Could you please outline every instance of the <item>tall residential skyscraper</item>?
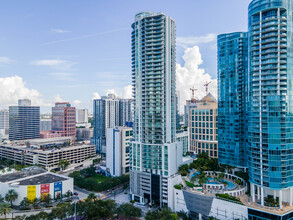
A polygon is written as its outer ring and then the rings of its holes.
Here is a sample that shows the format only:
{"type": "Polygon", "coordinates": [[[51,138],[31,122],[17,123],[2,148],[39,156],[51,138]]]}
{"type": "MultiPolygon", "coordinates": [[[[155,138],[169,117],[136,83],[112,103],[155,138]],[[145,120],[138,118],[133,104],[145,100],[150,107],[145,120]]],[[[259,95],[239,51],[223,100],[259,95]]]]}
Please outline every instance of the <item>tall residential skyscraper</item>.
{"type": "Polygon", "coordinates": [[[52,107],[52,131],[58,133],[60,133],[63,137],[76,136],[76,112],[75,107],[71,107],[70,103],[68,102],[57,102],[56,104],[55,102],[55,107],[52,107]]]}
{"type": "Polygon", "coordinates": [[[270,195],[279,197],[280,205],[281,209],[284,201],[292,205],[293,169],[293,89],[292,85],[293,73],[293,4],[292,0],[253,0],[249,6],[249,111],[248,135],[249,145],[249,175],[251,186],[251,192],[252,200],[256,201],[256,188],[259,195],[257,199],[264,205],[264,197],[270,195]]]}
{"type": "Polygon", "coordinates": [[[223,164],[239,167],[248,167],[248,160],[247,125],[247,115],[248,71],[248,36],[247,32],[237,32],[235,33],[222,34],[218,36],[218,144],[219,162],[223,164]]]}
{"type": "Polygon", "coordinates": [[[125,126],[126,122],[133,121],[132,110],[132,100],[119,98],[114,94],[109,94],[106,96],[104,96],[99,99],[94,100],[93,108],[94,116],[94,136],[92,140],[92,144],[96,145],[98,153],[106,153],[105,147],[106,145],[106,128],[113,128],[117,126],[125,126]]]}
{"type": "Polygon", "coordinates": [[[133,122],[133,115],[132,111],[133,107],[133,100],[131,99],[120,99],[119,102],[119,126],[125,126],[126,124],[126,122],[133,122]]]}
{"type": "Polygon", "coordinates": [[[130,193],[133,200],[142,203],[153,202],[162,205],[169,205],[168,185],[170,176],[177,172],[177,162],[176,158],[177,154],[176,131],[176,110],[175,87],[175,21],[171,18],[162,13],[141,12],[135,15],[135,21],[132,25],[132,71],[134,102],[134,140],[132,144],[131,160],[130,193]]]}
{"type": "Polygon", "coordinates": [[[40,107],[38,106],[31,106],[31,104],[30,100],[24,99],[26,100],[19,100],[18,102],[18,106],[10,106],[9,109],[9,140],[13,141],[16,140],[22,140],[38,138],[40,137],[40,107]]]}

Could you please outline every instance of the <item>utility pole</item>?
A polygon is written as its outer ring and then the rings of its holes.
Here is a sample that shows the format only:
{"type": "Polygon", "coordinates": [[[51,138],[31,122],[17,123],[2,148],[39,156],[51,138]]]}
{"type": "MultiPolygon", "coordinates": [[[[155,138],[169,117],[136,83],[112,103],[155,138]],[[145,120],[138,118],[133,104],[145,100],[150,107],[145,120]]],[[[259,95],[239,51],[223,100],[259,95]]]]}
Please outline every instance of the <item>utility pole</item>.
{"type": "Polygon", "coordinates": [[[206,96],[208,93],[208,87],[211,82],[205,82],[207,83],[203,85],[206,87],[206,96]]]}

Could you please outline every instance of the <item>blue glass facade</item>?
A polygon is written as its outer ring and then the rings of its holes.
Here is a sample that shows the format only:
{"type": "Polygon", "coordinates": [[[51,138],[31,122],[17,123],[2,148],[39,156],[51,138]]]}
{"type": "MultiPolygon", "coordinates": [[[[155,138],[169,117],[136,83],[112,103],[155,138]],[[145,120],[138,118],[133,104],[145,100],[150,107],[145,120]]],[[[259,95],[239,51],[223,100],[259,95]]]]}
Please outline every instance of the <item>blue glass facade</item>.
{"type": "Polygon", "coordinates": [[[253,0],[249,7],[249,103],[248,137],[249,147],[249,168],[250,182],[264,188],[279,190],[293,186],[293,113],[293,46],[292,19],[293,5],[292,0],[253,0]]]}
{"type": "Polygon", "coordinates": [[[102,99],[96,99],[98,100],[94,100],[93,104],[94,120],[94,127],[93,142],[92,144],[96,145],[96,149],[97,153],[101,153],[102,151],[102,146],[105,146],[106,144],[106,140],[105,121],[105,101],[102,99]]]}
{"type": "Polygon", "coordinates": [[[24,140],[31,139],[40,138],[40,107],[36,106],[10,106],[9,109],[9,139],[10,141],[19,140],[24,140]]]}
{"type": "Polygon", "coordinates": [[[223,164],[239,167],[247,167],[247,113],[248,69],[248,32],[238,32],[219,35],[217,40],[218,46],[218,146],[219,162],[223,164]]]}

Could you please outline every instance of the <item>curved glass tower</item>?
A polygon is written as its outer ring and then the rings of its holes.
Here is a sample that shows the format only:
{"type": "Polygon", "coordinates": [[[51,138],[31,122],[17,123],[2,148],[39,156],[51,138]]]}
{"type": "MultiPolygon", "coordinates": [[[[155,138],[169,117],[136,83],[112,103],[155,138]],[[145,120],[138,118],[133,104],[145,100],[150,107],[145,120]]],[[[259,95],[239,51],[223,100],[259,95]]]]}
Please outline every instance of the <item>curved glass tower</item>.
{"type": "Polygon", "coordinates": [[[289,202],[292,206],[293,168],[293,35],[292,30],[293,26],[292,21],[293,4],[292,0],[253,0],[249,6],[249,110],[248,131],[249,153],[249,168],[251,187],[251,194],[254,201],[257,199],[264,205],[264,198],[268,195],[278,196],[280,201],[280,207],[282,207],[282,202],[289,202]]]}

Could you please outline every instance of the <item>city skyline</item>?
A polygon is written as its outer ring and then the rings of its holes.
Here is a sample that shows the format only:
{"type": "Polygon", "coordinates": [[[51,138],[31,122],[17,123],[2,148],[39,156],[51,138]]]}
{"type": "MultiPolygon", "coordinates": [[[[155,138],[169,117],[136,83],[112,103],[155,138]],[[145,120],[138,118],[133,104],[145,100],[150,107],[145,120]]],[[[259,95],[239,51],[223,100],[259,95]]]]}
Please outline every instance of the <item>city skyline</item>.
{"type": "MultiPolygon", "coordinates": [[[[191,7],[186,8],[184,4],[173,2],[168,4],[164,1],[159,3],[152,1],[136,3],[125,2],[125,6],[118,4],[114,5],[103,2],[102,7],[99,1],[90,1],[85,5],[78,2],[73,3],[63,2],[44,2],[27,5],[19,1],[17,5],[6,2],[1,3],[1,14],[5,17],[2,29],[2,45],[0,57],[0,84],[4,91],[0,97],[1,108],[16,104],[16,100],[20,98],[31,98],[33,104],[42,106],[41,112],[48,112],[55,101],[68,101],[78,108],[87,108],[92,111],[92,98],[101,96],[106,94],[108,90],[114,90],[120,96],[129,98],[129,94],[131,82],[130,53],[130,45],[128,41],[131,28],[129,24],[133,19],[133,15],[139,11],[151,11],[168,13],[175,19],[178,27],[177,36],[177,76],[179,73],[177,91],[186,83],[188,88],[194,84],[199,87],[196,83],[191,83],[187,80],[189,76],[200,76],[204,81],[211,78],[203,73],[210,74],[215,83],[216,76],[216,35],[220,33],[247,29],[247,7],[250,1],[236,1],[226,0],[220,3],[216,1],[199,1],[195,2],[186,1],[191,7]],[[229,18],[223,15],[226,10],[236,15],[233,21],[228,22],[229,18]],[[203,22],[201,18],[208,14],[210,18],[203,22]],[[187,68],[188,61],[192,62],[191,70],[187,68]],[[4,90],[8,85],[14,93],[4,90]],[[205,7],[205,5],[212,5],[212,7],[205,7]]],[[[184,99],[190,98],[190,92],[186,89],[180,94],[181,112],[184,99]]],[[[199,90],[205,91],[203,85],[199,90]]],[[[205,95],[199,93],[199,97],[205,95]]]]}

